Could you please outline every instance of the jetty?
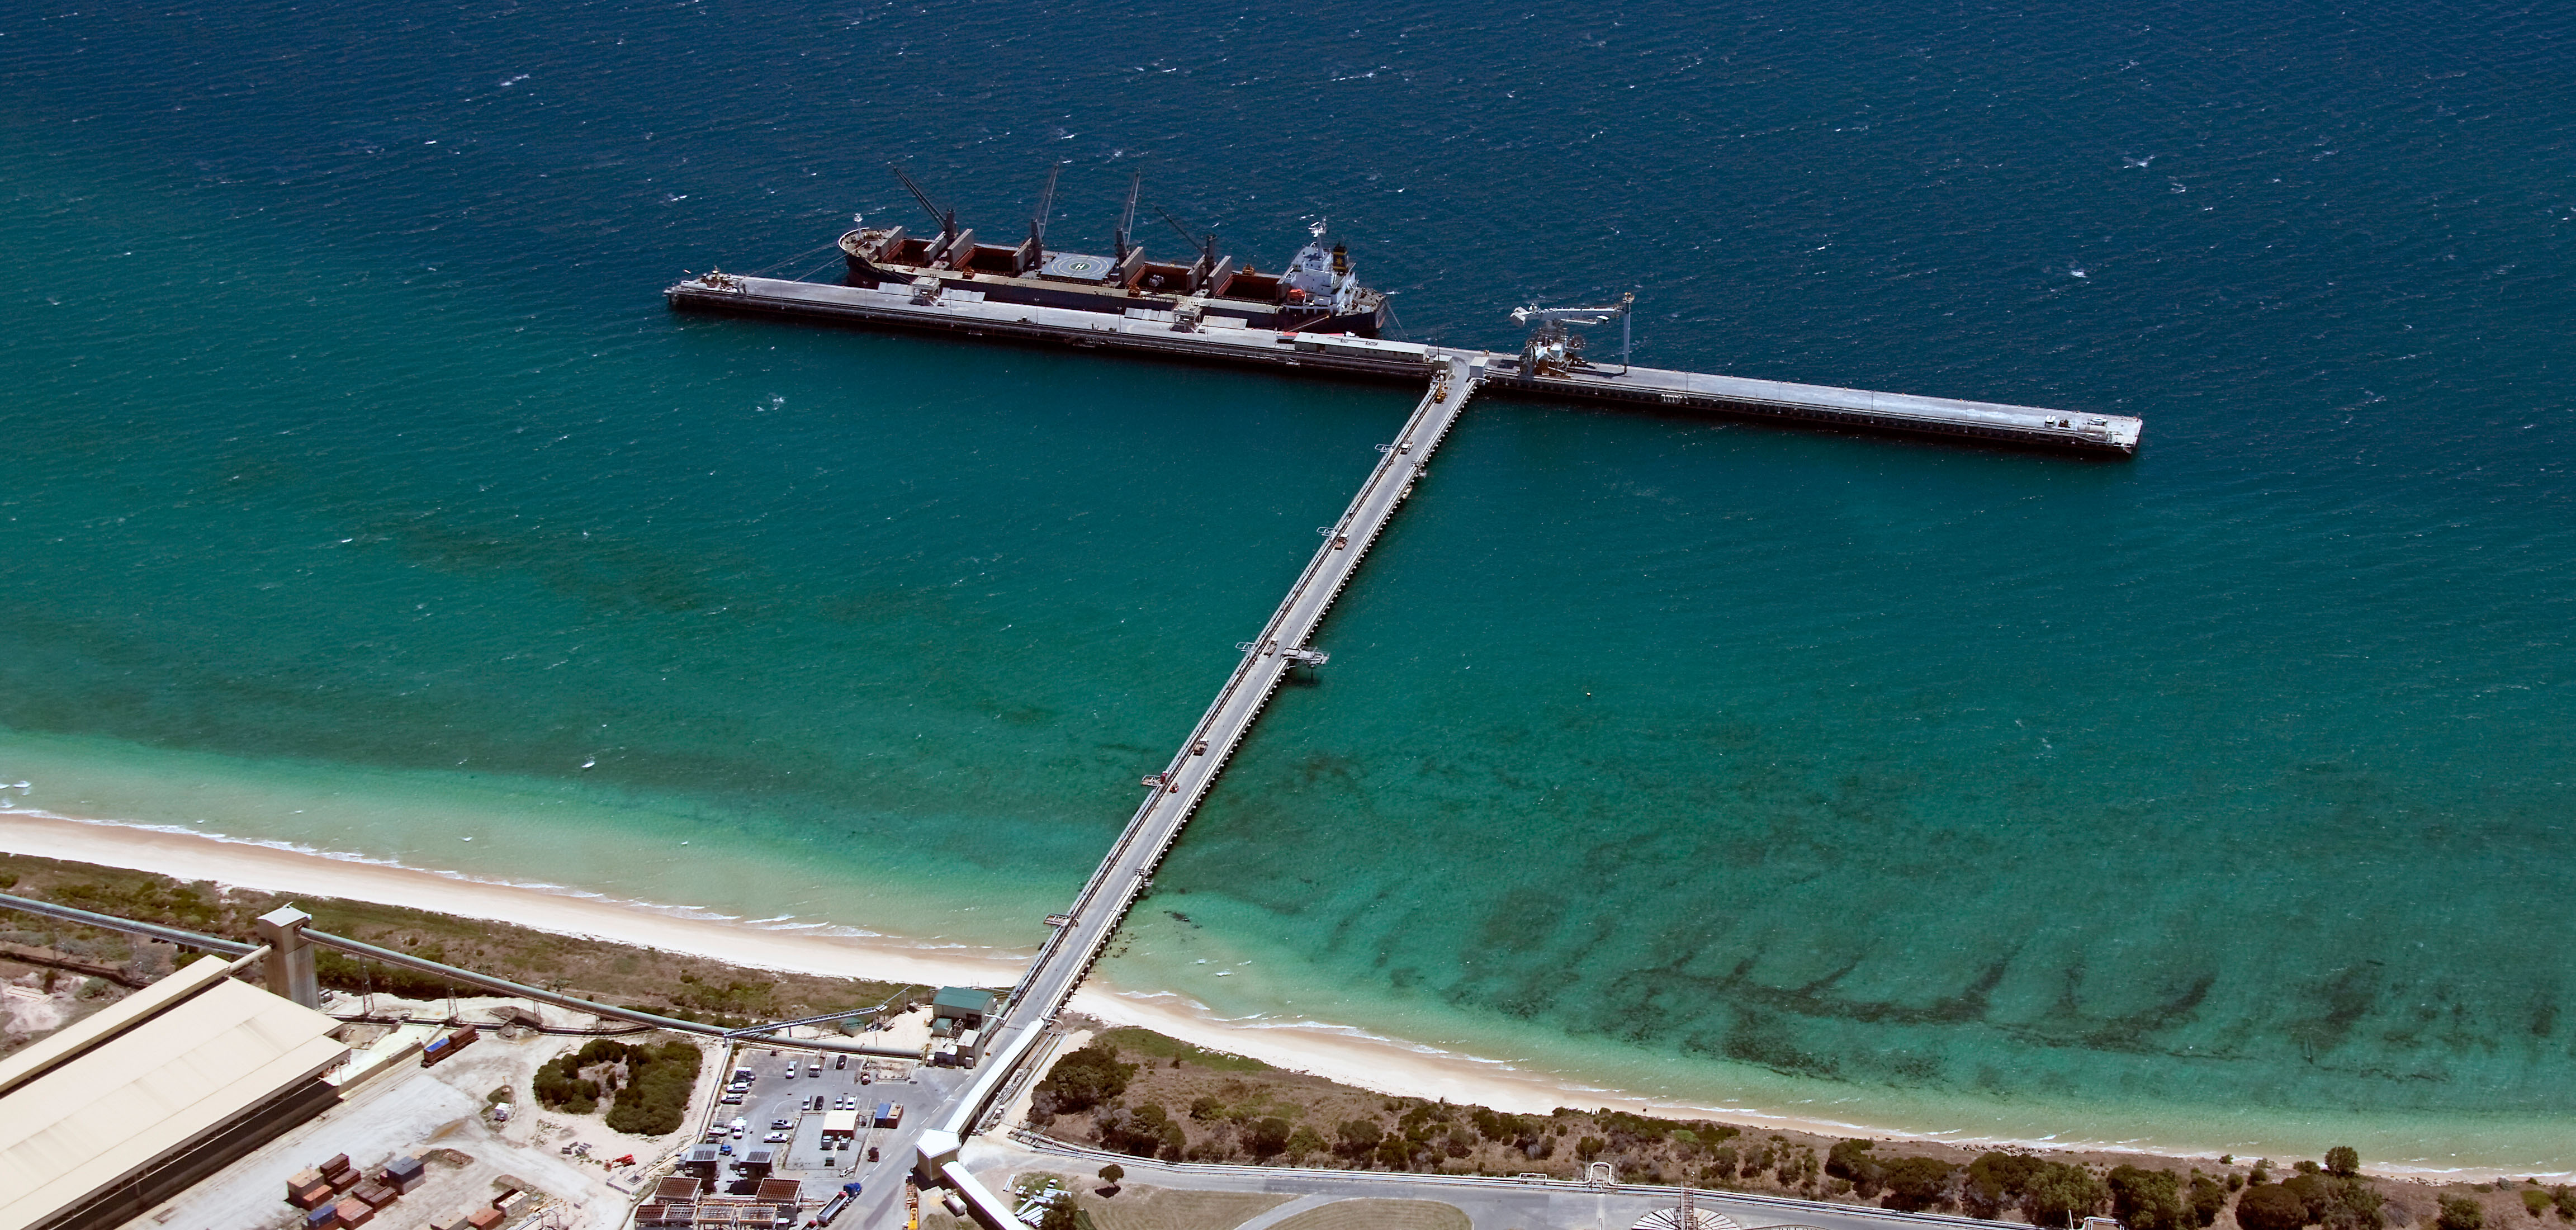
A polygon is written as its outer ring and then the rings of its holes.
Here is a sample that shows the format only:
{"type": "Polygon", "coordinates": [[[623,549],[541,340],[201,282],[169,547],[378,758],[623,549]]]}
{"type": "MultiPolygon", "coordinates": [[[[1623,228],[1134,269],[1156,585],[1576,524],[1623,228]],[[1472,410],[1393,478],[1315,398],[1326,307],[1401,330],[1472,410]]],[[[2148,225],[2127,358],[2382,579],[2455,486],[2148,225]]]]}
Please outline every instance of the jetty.
{"type": "Polygon", "coordinates": [[[1517,354],[1249,325],[1245,318],[1222,314],[1226,301],[1201,297],[1158,298],[1115,315],[1095,310],[990,300],[969,282],[925,277],[912,284],[843,285],[709,273],[672,285],[665,298],[677,309],[950,334],[964,337],[1054,345],[1286,372],[1423,382],[1455,360],[1475,365],[1493,394],[1709,413],[1745,419],[1954,438],[2116,457],[2134,455],[2144,427],[2139,418],[1639,367],[1534,363],[1529,349],[1517,354]]]}
{"type": "Polygon", "coordinates": [[[918,1143],[913,1167],[922,1183],[948,1186],[987,1230],[1018,1228],[1014,1210],[959,1161],[965,1141],[991,1128],[1048,1064],[1063,1007],[1098,960],[1273,695],[1293,671],[1323,668],[1330,654],[1312,642],[1330,607],[1423,476],[1425,465],[1474,396],[1502,395],[1956,439],[2116,458],[2135,454],[2143,425],[2137,418],[1636,367],[1626,361],[1631,296],[1608,308],[1520,308],[1513,319],[1538,325],[1518,354],[1386,340],[1359,329],[1309,326],[1375,319],[1384,295],[1358,287],[1341,248],[1312,245],[1290,266],[1318,289],[1303,299],[1283,282],[1269,316],[1226,294],[1243,280],[1209,248],[1191,267],[1150,265],[1128,244],[1123,220],[1113,257],[1048,254],[1038,223],[1020,249],[971,244],[972,234],[934,207],[943,227],[936,241],[906,237],[901,229],[853,232],[841,241],[853,273],[846,285],[708,273],[667,288],[673,309],[909,331],[1311,375],[1403,382],[1421,387],[1419,400],[1338,519],[1320,528],[1316,552],[1259,632],[1236,646],[1241,658],[1163,770],[1141,778],[1144,798],[1068,909],[1047,917],[1048,936],[1035,962],[989,1018],[974,1080],[937,1110],[918,1143]],[[1620,325],[1621,359],[1615,366],[1587,361],[1577,329],[1615,321],[1620,325]],[[1146,294],[1148,276],[1182,293],[1146,294]],[[1084,264],[1050,284],[1048,270],[1084,264]]]}
{"type": "Polygon", "coordinates": [[[1316,552],[1257,635],[1236,645],[1241,657],[1220,691],[1163,770],[1140,780],[1146,796],[1068,910],[1048,918],[1051,933],[1037,958],[1005,1002],[977,1079],[923,1138],[919,1159],[924,1178],[943,1181],[999,1226],[1010,1210],[956,1163],[957,1150],[1007,1099],[1000,1095],[1035,1075],[1033,1054],[1049,1036],[1056,1016],[1101,954],[1264,707],[1292,670],[1322,668],[1330,654],[1309,644],[1313,634],[1380,534],[1413,491],[1425,465],[1483,379],[1469,359],[1450,356],[1434,367],[1423,395],[1339,518],[1319,531],[1316,552]]]}

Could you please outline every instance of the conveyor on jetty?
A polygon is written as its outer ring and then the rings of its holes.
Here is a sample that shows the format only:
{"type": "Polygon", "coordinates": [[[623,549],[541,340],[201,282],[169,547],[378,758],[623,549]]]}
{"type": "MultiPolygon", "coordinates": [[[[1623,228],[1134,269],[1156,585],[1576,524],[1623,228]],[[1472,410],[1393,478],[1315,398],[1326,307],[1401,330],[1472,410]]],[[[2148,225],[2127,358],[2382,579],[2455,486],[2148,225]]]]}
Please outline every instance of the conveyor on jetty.
{"type": "Polygon", "coordinates": [[[1364,337],[1230,326],[1228,316],[1141,307],[1116,316],[1094,311],[989,301],[954,282],[860,287],[710,273],[678,283],[665,293],[673,308],[935,332],[1279,370],[1421,382],[1453,359],[1477,365],[1491,391],[1560,400],[1712,412],[1757,420],[1962,438],[2112,456],[2129,456],[2139,447],[2142,419],[1639,367],[1616,370],[1583,364],[1560,372],[1525,371],[1525,355],[1426,345],[1364,337]]]}
{"type": "Polygon", "coordinates": [[[1322,667],[1329,655],[1310,647],[1309,640],[1381,532],[1414,489],[1415,480],[1478,386],[1479,378],[1468,360],[1452,356],[1438,363],[1419,402],[1339,519],[1318,531],[1323,541],[1257,637],[1237,644],[1242,657],[1218,694],[1164,770],[1141,781],[1148,794],[1068,911],[1051,917],[1052,932],[1036,960],[1008,999],[977,1081],[922,1144],[922,1170],[946,1180],[980,1208],[993,1197],[955,1165],[954,1152],[1040,1041],[1079,982],[1090,970],[1273,693],[1294,669],[1322,667]]]}

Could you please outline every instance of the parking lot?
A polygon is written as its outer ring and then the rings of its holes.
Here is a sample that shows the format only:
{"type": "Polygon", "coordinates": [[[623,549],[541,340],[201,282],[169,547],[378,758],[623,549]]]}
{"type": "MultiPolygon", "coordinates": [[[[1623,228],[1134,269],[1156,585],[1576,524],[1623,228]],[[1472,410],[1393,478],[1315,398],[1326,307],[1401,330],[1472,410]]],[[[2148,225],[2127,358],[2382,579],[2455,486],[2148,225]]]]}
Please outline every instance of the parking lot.
{"type": "Polygon", "coordinates": [[[735,1163],[760,1150],[772,1154],[772,1175],[836,1187],[868,1169],[867,1152],[874,1147],[885,1160],[885,1143],[899,1133],[926,1090],[912,1080],[916,1063],[804,1052],[791,1047],[752,1045],[737,1050],[726,1074],[728,1087],[715,1106],[703,1140],[731,1147],[726,1178],[748,1182],[735,1163]],[[824,1131],[828,1111],[855,1112],[859,1127],[849,1139],[826,1141],[824,1131]],[[745,1125],[738,1137],[728,1128],[737,1118],[745,1125]],[[751,1078],[746,1087],[737,1077],[747,1070],[751,1078]],[[878,1107],[886,1107],[888,1123],[877,1116],[878,1107]]]}
{"type": "Polygon", "coordinates": [[[798,1051],[791,1044],[742,1046],[719,1073],[728,1082],[739,1069],[749,1069],[753,1078],[737,1104],[717,1100],[701,1140],[733,1148],[719,1173],[720,1187],[750,1192],[758,1176],[745,1173],[734,1164],[755,1150],[773,1153],[771,1177],[803,1180],[808,1199],[819,1199],[851,1181],[864,1184],[862,1199],[843,1219],[852,1226],[876,1226],[885,1201],[900,1202],[902,1176],[911,1168],[913,1148],[931,1108],[941,1105],[972,1075],[966,1070],[930,1068],[906,1061],[849,1057],[798,1051]],[[825,1113],[836,1107],[855,1109],[860,1125],[847,1145],[823,1149],[825,1113]],[[895,1123],[885,1124],[874,1114],[879,1105],[887,1106],[895,1123]],[[734,1139],[729,1126],[736,1117],[745,1122],[742,1138],[734,1139]]]}

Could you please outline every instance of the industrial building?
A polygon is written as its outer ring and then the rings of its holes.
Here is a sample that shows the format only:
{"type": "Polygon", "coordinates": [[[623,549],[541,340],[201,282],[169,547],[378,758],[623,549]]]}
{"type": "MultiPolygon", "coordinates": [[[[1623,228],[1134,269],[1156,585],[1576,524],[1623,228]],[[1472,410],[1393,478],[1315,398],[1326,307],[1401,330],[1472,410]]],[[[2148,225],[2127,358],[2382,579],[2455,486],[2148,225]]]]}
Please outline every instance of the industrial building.
{"type": "Polygon", "coordinates": [[[932,1001],[933,1036],[951,1037],[963,1029],[981,1029],[998,1002],[998,996],[991,991],[960,987],[942,987],[937,990],[932,1001]]]}
{"type": "Polygon", "coordinates": [[[230,977],[225,959],[207,956],[0,1063],[0,1230],[91,1230],[128,1221],[335,1102],[338,1091],[320,1078],[350,1054],[333,1035],[341,1022],[230,977]]]}
{"type": "Polygon", "coordinates": [[[928,1060],[936,1066],[976,1067],[985,1053],[989,1019],[998,1005],[999,997],[991,991],[960,987],[942,987],[932,999],[933,1041],[928,1060]]]}

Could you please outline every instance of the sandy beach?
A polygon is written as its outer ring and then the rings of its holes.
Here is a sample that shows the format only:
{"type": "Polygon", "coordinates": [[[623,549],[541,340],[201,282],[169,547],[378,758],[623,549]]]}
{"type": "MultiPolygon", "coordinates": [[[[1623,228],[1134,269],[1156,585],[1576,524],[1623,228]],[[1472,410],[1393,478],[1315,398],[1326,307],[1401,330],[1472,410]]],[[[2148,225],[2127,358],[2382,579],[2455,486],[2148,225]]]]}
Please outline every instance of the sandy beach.
{"type": "MultiPolygon", "coordinates": [[[[302,893],[418,909],[708,958],[734,965],[809,974],[931,984],[1002,986],[1016,982],[1033,953],[910,946],[897,939],[841,935],[805,928],[779,928],[650,903],[620,901],[543,886],[513,884],[367,859],[150,827],[71,818],[27,809],[0,809],[0,852],[124,868],[269,892],[302,893]]],[[[1909,1137],[1977,1147],[2016,1146],[2094,1153],[2214,1157],[2225,1145],[2204,1149],[2141,1148],[2115,1140],[2031,1139],[1952,1132],[1927,1134],[1741,1106],[1706,1106],[1651,1100],[1494,1061],[1373,1035],[1335,1024],[1278,1020],[1226,1021],[1177,993],[1120,988],[1096,975],[1075,995],[1070,1008],[1108,1024],[1137,1026],[1198,1045],[1377,1092],[1541,1114],[1560,1106],[1606,1107],[1679,1118],[1714,1118],[1750,1126],[1831,1136],[1909,1137]]],[[[2455,1178],[2492,1177],[2486,1166],[2432,1163],[2387,1165],[2386,1172],[2455,1178]]]]}
{"type": "MultiPolygon", "coordinates": [[[[982,955],[693,915],[685,911],[341,856],[175,831],[72,818],[26,809],[0,809],[0,851],[117,867],[266,891],[307,893],[425,910],[700,956],[748,967],[888,981],[995,986],[1014,984],[1034,954],[994,950],[982,955]]],[[[1568,1085],[1491,1063],[1323,1026],[1228,1026],[1176,995],[1128,993],[1095,977],[1072,999],[1072,1009],[1112,1024],[1139,1026],[1193,1043],[1381,1092],[1540,1113],[1572,1102],[1644,1111],[1659,1108],[1638,1099],[1568,1085]]],[[[1811,1125],[1780,1118],[1778,1126],[1809,1129],[1811,1125]]]]}

